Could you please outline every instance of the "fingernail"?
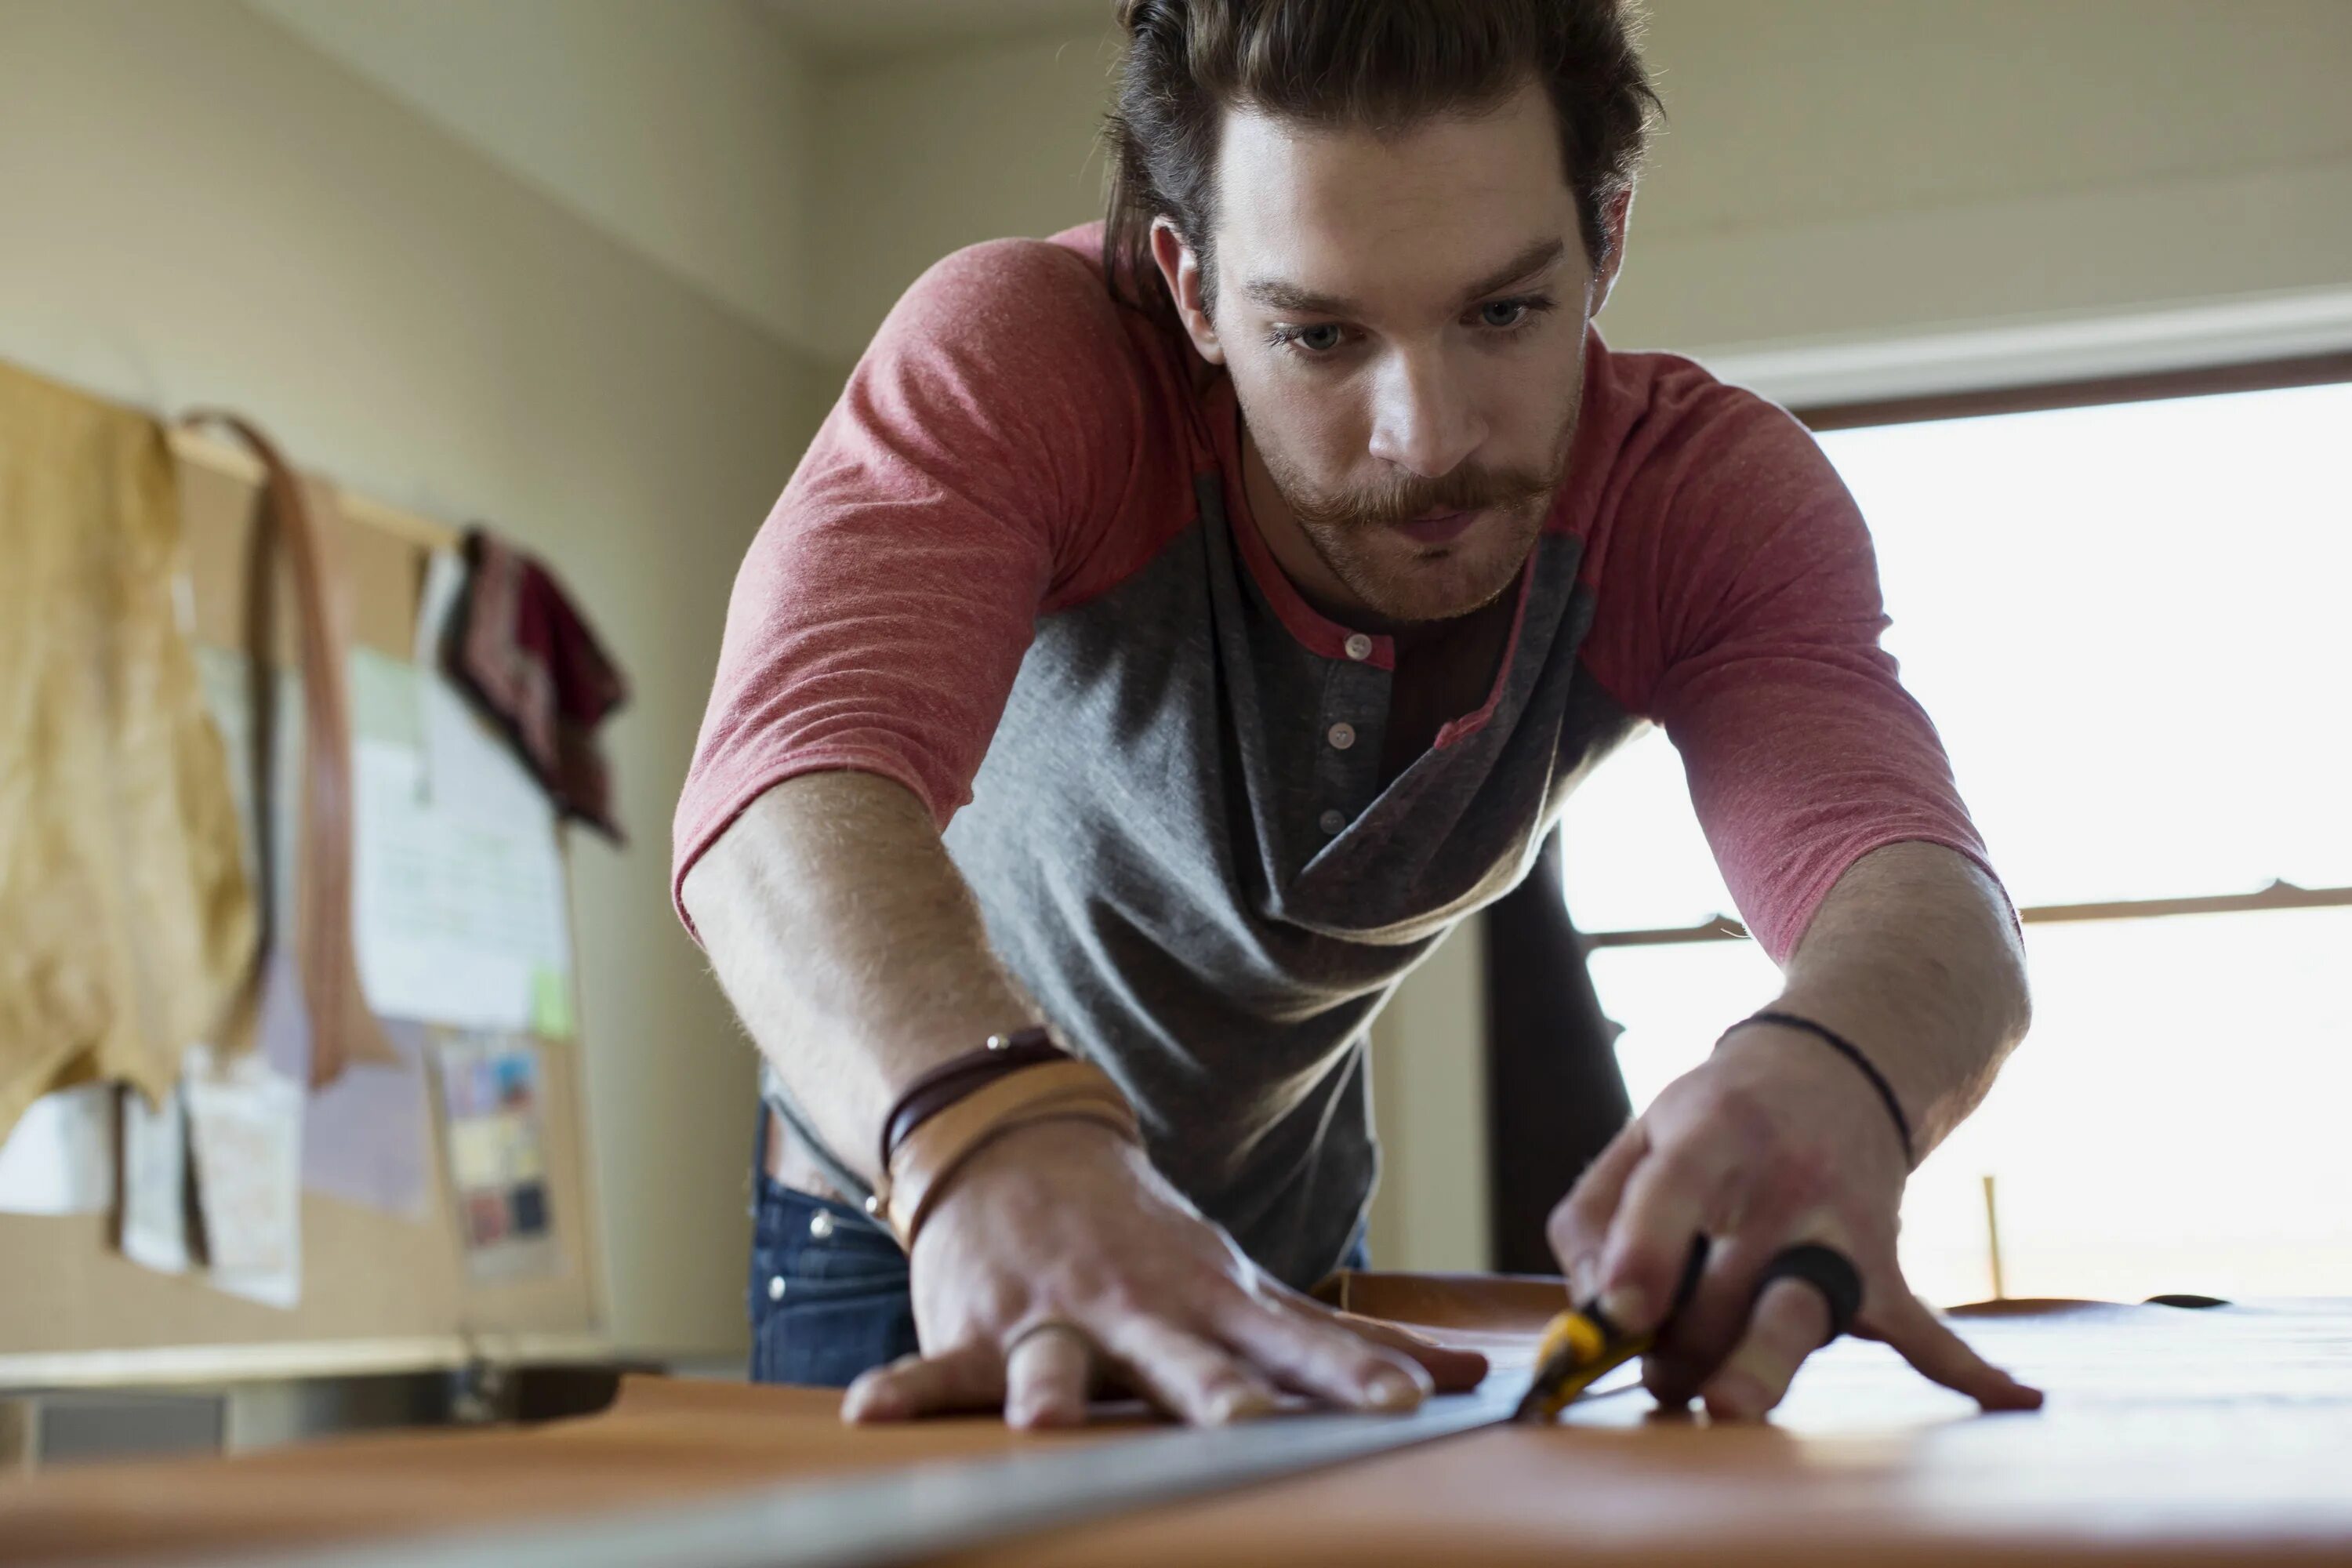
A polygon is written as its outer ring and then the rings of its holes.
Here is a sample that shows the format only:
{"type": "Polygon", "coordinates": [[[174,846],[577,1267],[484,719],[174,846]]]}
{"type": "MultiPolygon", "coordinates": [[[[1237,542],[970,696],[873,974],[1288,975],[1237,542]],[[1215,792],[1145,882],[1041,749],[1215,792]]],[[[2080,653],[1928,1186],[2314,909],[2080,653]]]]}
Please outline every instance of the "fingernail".
{"type": "Polygon", "coordinates": [[[1263,1394],[1249,1389],[1236,1389],[1227,1391],[1213,1397],[1206,1413],[1208,1424],[1221,1426],[1262,1415],[1271,1408],[1271,1403],[1263,1394]]]}
{"type": "Polygon", "coordinates": [[[1636,1332],[1650,1326],[1645,1296],[1638,1287],[1620,1285],[1612,1289],[1603,1295],[1599,1309],[1618,1330],[1628,1332],[1636,1332]]]}
{"type": "Polygon", "coordinates": [[[891,1419],[898,1414],[900,1403],[895,1390],[884,1384],[856,1384],[845,1393],[841,1410],[843,1421],[852,1424],[891,1419]]]}
{"type": "Polygon", "coordinates": [[[1006,1425],[1024,1430],[1034,1430],[1073,1424],[1065,1412],[1043,1402],[1030,1402],[1006,1411],[1006,1425]]]}
{"type": "Polygon", "coordinates": [[[1746,1423],[1760,1419],[1767,1403],[1763,1386],[1751,1373],[1728,1370],[1719,1375],[1706,1393],[1706,1399],[1710,1415],[1718,1420],[1746,1423]]]}
{"type": "Polygon", "coordinates": [[[1421,1400],[1420,1389],[1412,1380],[1402,1373],[1392,1371],[1384,1371],[1373,1374],[1365,1384],[1366,1402],[1371,1408],[1384,1410],[1405,1410],[1416,1407],[1421,1400]]]}

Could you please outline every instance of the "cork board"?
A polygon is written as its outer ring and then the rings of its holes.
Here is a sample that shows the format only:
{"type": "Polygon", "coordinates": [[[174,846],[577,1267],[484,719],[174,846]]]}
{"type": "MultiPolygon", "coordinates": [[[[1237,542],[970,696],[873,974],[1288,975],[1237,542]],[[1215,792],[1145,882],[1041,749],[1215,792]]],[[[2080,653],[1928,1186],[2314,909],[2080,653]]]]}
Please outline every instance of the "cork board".
{"type": "MultiPolygon", "coordinates": [[[[304,1195],[300,1304],[285,1311],[228,1296],[194,1277],[164,1276],[135,1266],[115,1250],[111,1215],[0,1217],[0,1385],[163,1378],[182,1382],[296,1371],[314,1374],[459,1363],[475,1356],[586,1355],[601,1347],[603,1321],[576,1040],[541,1039],[542,1130],[557,1263],[551,1271],[503,1281],[468,1279],[446,1161],[433,1151],[433,1197],[424,1224],[310,1193],[304,1195]]],[[[200,645],[247,648],[248,562],[260,501],[259,468],[234,448],[175,435],[194,635],[200,645]]],[[[456,541],[447,528],[346,496],[326,531],[353,646],[407,660],[428,551],[456,541]]],[[[294,663],[292,606],[282,590],[275,625],[278,661],[294,663]]]]}

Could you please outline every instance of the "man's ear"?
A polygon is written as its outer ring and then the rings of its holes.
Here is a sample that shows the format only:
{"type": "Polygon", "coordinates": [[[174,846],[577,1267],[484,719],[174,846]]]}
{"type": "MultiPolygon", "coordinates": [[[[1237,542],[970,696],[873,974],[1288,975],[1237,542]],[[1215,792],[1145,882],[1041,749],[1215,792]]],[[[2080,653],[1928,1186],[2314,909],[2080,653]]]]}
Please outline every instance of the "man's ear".
{"type": "Polygon", "coordinates": [[[1152,254],[1182,322],[1197,351],[1211,363],[1223,364],[1222,347],[1202,292],[1202,274],[1195,253],[1171,219],[1164,216],[1155,218],[1151,231],[1152,254]]]}
{"type": "Polygon", "coordinates": [[[1591,281],[1588,320],[1598,315],[1604,307],[1623,262],[1633,191],[1629,187],[1611,199],[1603,208],[1602,225],[1609,240],[1608,250],[1609,259],[1591,281]]]}

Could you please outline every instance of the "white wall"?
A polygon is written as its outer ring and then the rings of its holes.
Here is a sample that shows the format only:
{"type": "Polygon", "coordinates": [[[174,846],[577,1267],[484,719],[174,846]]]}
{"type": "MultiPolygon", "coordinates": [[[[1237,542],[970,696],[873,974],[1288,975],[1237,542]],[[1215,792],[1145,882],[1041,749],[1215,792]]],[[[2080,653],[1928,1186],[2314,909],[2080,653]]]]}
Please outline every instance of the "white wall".
{"type": "Polygon", "coordinates": [[[829,72],[818,109],[829,138],[818,189],[826,243],[819,275],[824,294],[818,335],[826,353],[844,363],[853,362],[898,295],[930,264],[961,245],[1009,235],[1045,235],[1099,216],[1101,161],[1093,144],[1115,60],[1103,34],[1088,32],[1018,38],[961,50],[929,53],[829,72]]]}
{"type": "MultiPolygon", "coordinates": [[[[1637,202],[1630,260],[1603,324],[1621,342],[1725,354],[1797,343],[1875,340],[2347,289],[2352,228],[2352,7],[2333,0],[1948,0],[1933,5],[1868,0],[1653,0],[1649,51],[1670,116],[1637,202]]],[[[1078,175],[1105,100],[1105,40],[1086,28],[1055,37],[886,62],[831,78],[821,112],[843,141],[819,190],[850,241],[834,253],[827,340],[837,357],[860,341],[906,281],[944,251],[986,235],[1040,232],[1097,214],[1095,184],[1078,175]]]]}
{"type": "MultiPolygon", "coordinates": [[[[1613,342],[1692,351],[1784,396],[1862,395],[2151,363],[2340,346],[2352,336],[2352,7],[2338,0],[1652,0],[1651,55],[1671,117],[1637,202],[1628,266],[1602,322],[1613,342]]],[[[829,226],[848,239],[828,261],[826,343],[837,357],[853,353],[904,284],[947,250],[989,235],[1045,232],[1098,215],[1097,164],[1081,169],[1106,99],[1102,39],[1083,28],[1053,37],[881,63],[832,79],[821,111],[845,148],[820,183],[829,226]]],[[[1473,1070],[1483,1047],[1471,944],[1457,937],[1409,981],[1376,1033],[1376,1082],[1388,1166],[1371,1234],[1383,1267],[1463,1268],[1479,1260],[1463,1243],[1484,1233],[1484,1111],[1473,1070]]]]}
{"type": "Polygon", "coordinates": [[[752,1110],[752,1057],[667,904],[667,823],[706,695],[733,566],[803,447],[831,374],[540,193],[253,10],[229,0],[0,0],[0,356],[113,397],[164,413],[203,401],[251,413],[295,455],[373,497],[454,521],[485,518],[554,562],[629,671],[636,695],[607,730],[630,846],[618,853],[583,835],[575,847],[575,913],[593,1142],[615,1331],[631,1348],[721,1352],[742,1343],[743,1194],[752,1110]]]}
{"type": "Polygon", "coordinates": [[[1756,363],[1758,349],[1915,338],[2063,323],[2326,294],[2340,301],[2352,279],[2352,6],[2326,0],[1964,0],[1928,6],[1864,0],[1658,0],[1650,47],[1670,120],[1636,205],[1628,265],[1604,323],[1620,340],[1756,363]]]}
{"type": "Polygon", "coordinates": [[[247,0],[252,5],[469,143],[518,177],[796,346],[808,347],[815,304],[814,179],[818,145],[812,70],[785,41],[777,20],[751,0],[247,0]]]}

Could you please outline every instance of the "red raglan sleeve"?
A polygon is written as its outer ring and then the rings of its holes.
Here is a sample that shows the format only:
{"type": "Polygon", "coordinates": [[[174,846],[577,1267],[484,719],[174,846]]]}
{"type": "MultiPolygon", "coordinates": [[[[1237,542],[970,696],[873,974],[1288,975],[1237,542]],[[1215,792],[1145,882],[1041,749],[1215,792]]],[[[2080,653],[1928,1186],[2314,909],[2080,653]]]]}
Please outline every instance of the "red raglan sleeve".
{"type": "Polygon", "coordinates": [[[794,775],[830,769],[866,771],[904,784],[943,826],[965,802],[1043,606],[1136,552],[1124,532],[1153,526],[1131,503],[1144,457],[1151,381],[1128,323],[1082,256],[1051,241],[1003,240],[973,247],[945,258],[914,284],[882,326],[748,552],[733,587],[715,683],[673,825],[673,897],[694,861],[762,792],[794,775]]]}
{"type": "Polygon", "coordinates": [[[1633,710],[1659,722],[1682,755],[1696,815],[1748,929],[1776,961],[1786,962],[1830,889],[1858,858],[1892,842],[1924,841],[1952,848],[1994,875],[1931,721],[1900,682],[1896,661],[1879,642],[1886,626],[1872,541],[1855,503],[1812,436],[1778,406],[1684,365],[1684,385],[1662,390],[1640,439],[1643,448],[1624,485],[1591,643],[1595,673],[1633,710]]]}

